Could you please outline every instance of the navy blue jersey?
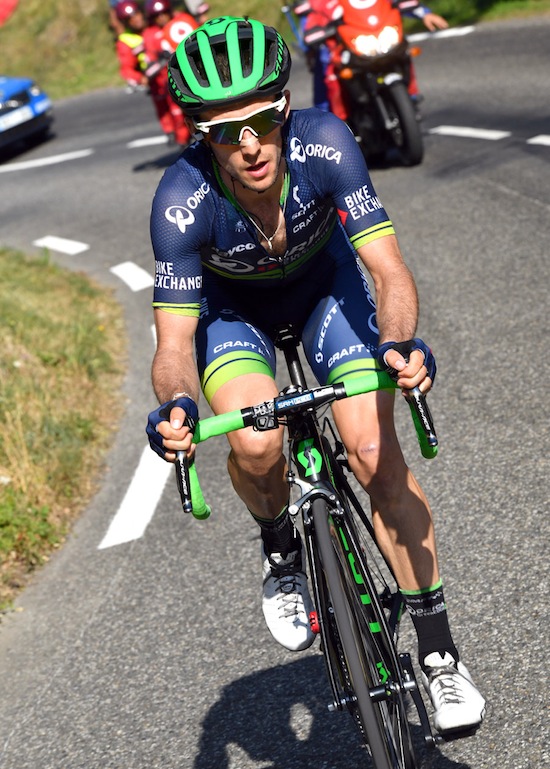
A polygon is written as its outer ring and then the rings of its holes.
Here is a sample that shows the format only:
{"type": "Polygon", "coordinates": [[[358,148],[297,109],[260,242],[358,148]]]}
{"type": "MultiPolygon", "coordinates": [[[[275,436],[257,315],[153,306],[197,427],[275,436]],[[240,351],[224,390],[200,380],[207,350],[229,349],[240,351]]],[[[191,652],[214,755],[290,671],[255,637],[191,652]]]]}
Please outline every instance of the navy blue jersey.
{"type": "Polygon", "coordinates": [[[199,315],[204,271],[228,286],[248,285],[259,291],[292,284],[320,264],[329,250],[332,260],[354,260],[354,249],[377,238],[394,232],[392,224],[375,192],[361,151],[347,125],[332,114],[313,109],[291,111],[283,129],[284,153],[288,172],[285,213],[287,251],[278,258],[260,245],[257,232],[248,219],[224,193],[212,155],[206,143],[199,142],[186,149],[181,156],[165,173],[159,185],[153,202],[151,218],[151,236],[156,262],[154,307],[186,315],[199,315]]]}

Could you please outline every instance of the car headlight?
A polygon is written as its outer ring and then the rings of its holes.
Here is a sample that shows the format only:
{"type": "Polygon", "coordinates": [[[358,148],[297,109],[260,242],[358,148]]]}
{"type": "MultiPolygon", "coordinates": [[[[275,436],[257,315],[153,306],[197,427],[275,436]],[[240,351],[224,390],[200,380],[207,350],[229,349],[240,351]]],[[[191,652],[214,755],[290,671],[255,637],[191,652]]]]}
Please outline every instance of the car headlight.
{"type": "Polygon", "coordinates": [[[43,93],[41,89],[37,84],[33,83],[30,87],[29,89],[29,93],[34,97],[40,96],[43,93]]]}
{"type": "Polygon", "coordinates": [[[388,26],[383,28],[378,36],[372,35],[359,35],[354,41],[357,51],[361,54],[367,56],[377,55],[386,53],[399,43],[399,33],[395,27],[388,26]]]}

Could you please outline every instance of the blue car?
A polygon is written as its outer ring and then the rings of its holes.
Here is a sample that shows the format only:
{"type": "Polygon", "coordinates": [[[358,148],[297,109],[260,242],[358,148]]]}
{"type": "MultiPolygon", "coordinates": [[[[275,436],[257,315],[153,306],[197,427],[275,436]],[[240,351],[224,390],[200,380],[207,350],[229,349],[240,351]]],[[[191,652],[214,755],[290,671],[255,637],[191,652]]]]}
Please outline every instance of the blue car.
{"type": "Polygon", "coordinates": [[[53,119],[52,104],[49,98],[31,79],[15,77],[0,76],[0,149],[17,141],[32,138],[47,138],[53,119]]]}

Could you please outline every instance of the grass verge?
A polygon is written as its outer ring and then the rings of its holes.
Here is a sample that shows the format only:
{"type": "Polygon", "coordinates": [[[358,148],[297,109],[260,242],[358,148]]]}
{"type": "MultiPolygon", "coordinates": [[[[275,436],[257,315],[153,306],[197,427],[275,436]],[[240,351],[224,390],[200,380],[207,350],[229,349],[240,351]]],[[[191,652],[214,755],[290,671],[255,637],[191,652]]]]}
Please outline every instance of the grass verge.
{"type": "Polygon", "coordinates": [[[126,362],[126,339],[122,310],[110,293],[92,283],[83,275],[67,272],[49,262],[47,257],[37,259],[0,247],[0,313],[3,329],[3,343],[0,349],[0,421],[3,426],[0,436],[0,609],[5,609],[36,568],[47,560],[53,549],[60,546],[74,521],[92,495],[110,438],[117,425],[112,423],[126,362]]]}

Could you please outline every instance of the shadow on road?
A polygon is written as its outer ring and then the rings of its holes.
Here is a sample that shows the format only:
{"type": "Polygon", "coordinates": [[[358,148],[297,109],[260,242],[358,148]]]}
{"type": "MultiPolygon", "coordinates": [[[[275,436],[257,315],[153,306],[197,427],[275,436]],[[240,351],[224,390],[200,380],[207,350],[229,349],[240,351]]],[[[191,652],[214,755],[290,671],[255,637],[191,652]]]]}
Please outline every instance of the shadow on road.
{"type": "Polygon", "coordinates": [[[139,173],[167,168],[173,164],[176,161],[183,150],[181,147],[176,147],[169,152],[161,156],[133,166],[132,171],[135,173],[139,173]]]}
{"type": "MultiPolygon", "coordinates": [[[[241,678],[226,687],[203,721],[198,754],[193,765],[195,769],[229,769],[261,766],[261,769],[368,769],[372,766],[365,749],[361,746],[360,735],[347,713],[329,713],[326,707],[331,697],[325,679],[324,663],[320,656],[308,656],[287,665],[282,665],[241,678]]],[[[428,754],[422,746],[419,728],[413,726],[413,737],[423,769],[470,769],[466,764],[457,763],[443,756],[437,748],[428,754]]]]}

